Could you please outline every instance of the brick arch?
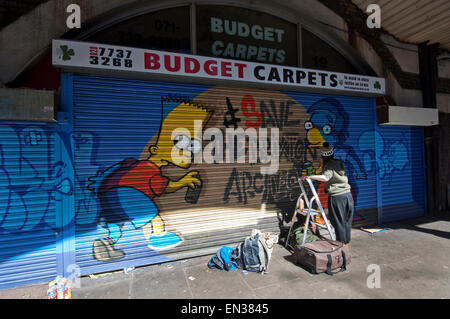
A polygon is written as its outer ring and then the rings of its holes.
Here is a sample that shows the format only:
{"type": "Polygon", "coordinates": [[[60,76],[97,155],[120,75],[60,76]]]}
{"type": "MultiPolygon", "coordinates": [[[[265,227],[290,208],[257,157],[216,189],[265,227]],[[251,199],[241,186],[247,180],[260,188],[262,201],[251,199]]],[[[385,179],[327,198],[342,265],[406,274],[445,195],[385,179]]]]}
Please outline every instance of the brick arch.
{"type": "MultiPolygon", "coordinates": [[[[4,65],[0,73],[0,82],[12,87],[27,87],[39,89],[55,90],[59,89],[59,71],[53,68],[51,61],[51,40],[55,38],[82,40],[110,26],[135,16],[158,10],[187,4],[181,0],[162,0],[143,5],[141,1],[131,0],[107,0],[101,1],[79,0],[70,2],[79,4],[82,9],[82,29],[75,29],[68,31],[65,22],[67,15],[64,4],[59,1],[51,0],[42,3],[26,14],[3,29],[0,34],[0,43],[12,43],[19,38],[25,39],[20,46],[14,46],[8,47],[0,53],[0,59],[8,60],[8,65],[4,65]]],[[[311,18],[317,14],[317,10],[323,13],[324,18],[333,20],[337,23],[342,20],[338,15],[317,1],[317,7],[309,8],[305,3],[295,3],[294,8],[289,0],[279,1],[266,0],[255,4],[250,0],[233,3],[224,0],[220,1],[208,1],[209,4],[235,5],[272,14],[292,22],[301,23],[307,27],[323,40],[333,46],[350,61],[354,64],[361,74],[374,75],[373,70],[344,40],[329,32],[319,23],[311,18]]]]}

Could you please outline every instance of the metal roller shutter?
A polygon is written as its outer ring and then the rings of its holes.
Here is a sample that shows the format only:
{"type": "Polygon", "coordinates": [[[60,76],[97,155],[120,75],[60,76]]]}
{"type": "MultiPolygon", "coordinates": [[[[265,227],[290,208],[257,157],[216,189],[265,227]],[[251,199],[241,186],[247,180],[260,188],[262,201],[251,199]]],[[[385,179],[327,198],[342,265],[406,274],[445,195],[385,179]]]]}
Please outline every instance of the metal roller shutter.
{"type": "MultiPolygon", "coordinates": [[[[335,150],[335,157],[344,161],[346,169],[352,189],[352,194],[355,201],[355,209],[353,226],[358,226],[377,223],[378,216],[377,209],[377,180],[376,173],[373,168],[375,161],[375,105],[374,99],[370,98],[294,93],[289,94],[306,107],[309,115],[307,121],[313,124],[309,126],[317,129],[320,134],[335,150]]],[[[322,202],[326,205],[327,195],[320,192],[322,202]]]]}
{"type": "Polygon", "coordinates": [[[301,172],[313,173],[321,166],[318,150],[306,144],[307,133],[305,122],[311,118],[306,107],[323,97],[319,95],[303,95],[307,98],[300,103],[287,92],[219,86],[211,86],[134,80],[92,76],[74,76],[74,122],[75,168],[77,183],[75,202],[76,210],[76,264],[81,267],[82,274],[160,262],[175,259],[214,253],[219,247],[240,242],[256,228],[279,233],[281,220],[289,220],[299,193],[297,178],[301,172]],[[203,136],[203,161],[184,168],[172,164],[161,167],[160,184],[153,185],[149,178],[154,172],[139,170],[129,173],[138,165],[143,165],[151,156],[149,149],[153,145],[157,145],[156,155],[149,160],[157,163],[165,155],[165,162],[175,144],[170,138],[174,128],[192,128],[194,120],[203,121],[203,134],[215,132],[218,145],[225,147],[222,159],[226,161],[226,130],[237,127],[249,132],[248,128],[254,128],[258,139],[265,131],[268,136],[268,151],[270,155],[271,132],[279,131],[279,165],[271,175],[264,175],[262,168],[271,166],[270,162],[250,163],[249,150],[266,149],[260,143],[246,142],[245,162],[221,163],[218,156],[215,163],[207,162],[205,149],[212,155],[219,154],[211,151],[213,142],[203,136]],[[190,171],[198,171],[202,186],[198,200],[185,188],[170,192],[164,189],[166,177],[175,182],[190,171]],[[154,193],[143,196],[135,190],[148,184],[154,193]],[[210,113],[210,118],[205,117],[204,109],[210,113]]]}
{"type": "Polygon", "coordinates": [[[382,191],[381,194],[382,218],[381,219],[382,223],[424,216],[426,211],[425,173],[424,152],[424,137],[423,128],[415,127],[394,127],[380,126],[377,132],[377,169],[382,191]]]}
{"type": "Polygon", "coordinates": [[[58,231],[56,220],[56,210],[55,199],[67,191],[65,183],[58,178],[63,165],[55,162],[55,141],[54,126],[50,124],[31,123],[27,124],[12,124],[0,123],[0,289],[4,289],[39,282],[47,281],[56,277],[57,265],[57,253],[56,243],[58,231]]]}

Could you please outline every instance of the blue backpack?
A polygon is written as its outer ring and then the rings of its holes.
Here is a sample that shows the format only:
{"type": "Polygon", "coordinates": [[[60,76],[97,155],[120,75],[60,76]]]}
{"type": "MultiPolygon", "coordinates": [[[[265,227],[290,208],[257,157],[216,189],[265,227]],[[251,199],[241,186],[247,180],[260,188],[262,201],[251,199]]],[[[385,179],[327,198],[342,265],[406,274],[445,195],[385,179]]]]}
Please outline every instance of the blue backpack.
{"type": "Polygon", "coordinates": [[[238,266],[236,262],[232,260],[232,256],[233,248],[224,246],[225,247],[220,248],[214,256],[209,260],[208,265],[209,268],[215,268],[221,270],[225,270],[230,271],[234,269],[238,266]]]}
{"type": "Polygon", "coordinates": [[[209,268],[215,268],[221,270],[226,270],[228,271],[237,268],[253,272],[266,273],[267,271],[269,260],[268,248],[265,242],[258,234],[252,237],[248,237],[234,249],[225,246],[218,250],[216,254],[209,260],[208,265],[209,268]]]}

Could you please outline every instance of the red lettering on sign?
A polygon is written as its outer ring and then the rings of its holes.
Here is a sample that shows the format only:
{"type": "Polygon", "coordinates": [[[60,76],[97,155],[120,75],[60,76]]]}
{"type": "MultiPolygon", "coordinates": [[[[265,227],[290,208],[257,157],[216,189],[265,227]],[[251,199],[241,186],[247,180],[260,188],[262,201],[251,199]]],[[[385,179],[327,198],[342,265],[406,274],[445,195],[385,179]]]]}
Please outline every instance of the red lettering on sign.
{"type": "Polygon", "coordinates": [[[184,61],[185,65],[185,72],[188,73],[195,73],[199,72],[200,68],[200,64],[198,60],[194,58],[185,57],[184,61]]]}
{"type": "Polygon", "coordinates": [[[171,56],[169,55],[165,55],[164,58],[164,66],[168,71],[173,72],[177,72],[179,71],[181,67],[181,63],[180,60],[181,60],[180,56],[174,56],[174,66],[171,66],[171,56]]]}
{"type": "Polygon", "coordinates": [[[241,108],[242,112],[247,118],[250,117],[256,117],[256,121],[255,122],[248,120],[247,119],[245,123],[247,128],[259,128],[261,125],[262,120],[262,116],[260,112],[256,111],[256,107],[254,99],[251,95],[247,95],[243,97],[241,104],[241,108]],[[248,107],[250,107],[250,111],[249,112],[248,107]]]}
{"type": "Polygon", "coordinates": [[[233,64],[237,67],[238,71],[238,78],[243,78],[244,76],[244,70],[247,66],[246,64],[240,63],[235,63],[233,64]]]}
{"type": "Polygon", "coordinates": [[[94,47],[92,46],[88,48],[90,49],[90,55],[94,55],[97,56],[98,54],[98,47],[94,47]]]}
{"type": "Polygon", "coordinates": [[[209,75],[216,76],[218,75],[218,72],[217,61],[213,60],[207,60],[204,65],[205,72],[209,75]]]}
{"type": "Polygon", "coordinates": [[[146,69],[156,70],[160,68],[159,57],[157,54],[145,52],[144,55],[144,64],[146,69]]]}
{"type": "Polygon", "coordinates": [[[221,65],[221,76],[230,77],[232,76],[232,73],[230,73],[232,64],[231,62],[222,62],[221,65]]]}

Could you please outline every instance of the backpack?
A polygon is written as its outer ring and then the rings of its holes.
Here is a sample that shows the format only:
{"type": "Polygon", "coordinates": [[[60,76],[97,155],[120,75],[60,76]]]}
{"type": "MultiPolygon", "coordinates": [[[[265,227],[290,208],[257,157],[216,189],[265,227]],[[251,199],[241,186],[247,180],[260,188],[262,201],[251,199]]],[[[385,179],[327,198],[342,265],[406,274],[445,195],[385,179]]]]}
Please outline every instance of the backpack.
{"type": "Polygon", "coordinates": [[[209,260],[208,265],[209,269],[215,268],[221,270],[225,270],[230,271],[234,269],[238,266],[234,260],[233,261],[232,254],[233,248],[224,246],[225,247],[220,248],[214,256],[209,260]]]}
{"type": "Polygon", "coordinates": [[[269,255],[268,248],[263,238],[260,237],[258,232],[255,236],[247,237],[244,242],[238,245],[233,251],[230,257],[235,260],[239,268],[249,271],[262,273],[266,273],[268,268],[269,260],[269,255]]]}
{"type": "MultiPolygon", "coordinates": [[[[291,233],[289,240],[289,244],[293,247],[297,245],[301,245],[302,243],[305,230],[305,226],[301,226],[297,228],[291,233]]],[[[305,244],[308,243],[316,241],[321,240],[321,238],[315,234],[314,234],[312,230],[308,230],[306,237],[305,244]]]]}

